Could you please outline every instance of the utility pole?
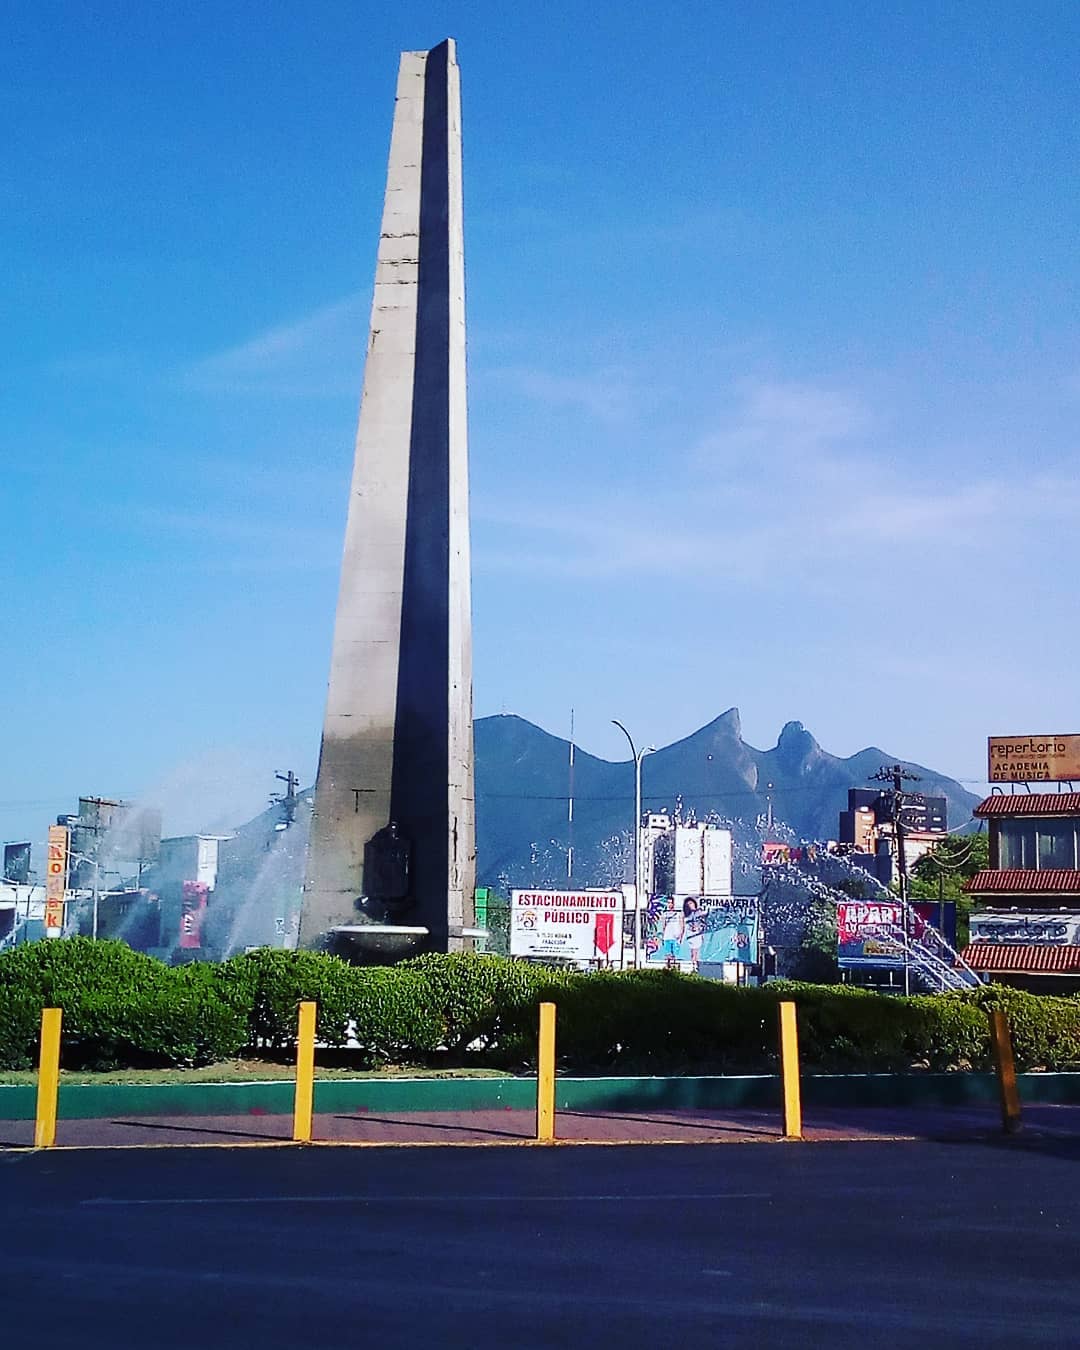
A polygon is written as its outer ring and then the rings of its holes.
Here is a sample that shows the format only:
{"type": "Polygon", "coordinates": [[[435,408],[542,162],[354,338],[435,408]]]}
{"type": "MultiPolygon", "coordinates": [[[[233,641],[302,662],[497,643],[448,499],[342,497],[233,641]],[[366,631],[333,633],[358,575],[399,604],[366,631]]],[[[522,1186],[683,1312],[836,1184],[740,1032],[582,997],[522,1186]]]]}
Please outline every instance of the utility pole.
{"type": "Polygon", "coordinates": [[[286,784],[285,792],[272,794],[271,801],[281,806],[285,826],[291,826],[295,820],[298,798],[297,793],[299,782],[298,777],[291,769],[285,773],[275,772],[275,779],[286,784]]]}
{"type": "Polygon", "coordinates": [[[642,798],[642,762],[645,756],[656,751],[654,746],[644,746],[638,749],[626,727],[618,720],[612,719],[613,724],[622,731],[630,745],[635,769],[635,815],[632,839],[633,844],[635,896],[634,954],[635,969],[640,969],[642,964],[642,915],[641,911],[643,879],[641,836],[642,798]]]}
{"type": "Polygon", "coordinates": [[[574,830],[574,795],[575,741],[574,708],[570,709],[570,730],[568,776],[568,814],[567,825],[568,831],[567,854],[567,875],[568,881],[572,879],[573,874],[574,830]]]}
{"type": "Polygon", "coordinates": [[[908,902],[908,883],[902,814],[904,807],[904,794],[902,785],[904,781],[920,781],[919,776],[905,770],[901,764],[897,763],[890,766],[882,766],[870,779],[892,784],[892,789],[889,795],[894,836],[897,853],[897,861],[904,940],[904,996],[910,995],[910,973],[909,950],[910,932],[908,902]]]}

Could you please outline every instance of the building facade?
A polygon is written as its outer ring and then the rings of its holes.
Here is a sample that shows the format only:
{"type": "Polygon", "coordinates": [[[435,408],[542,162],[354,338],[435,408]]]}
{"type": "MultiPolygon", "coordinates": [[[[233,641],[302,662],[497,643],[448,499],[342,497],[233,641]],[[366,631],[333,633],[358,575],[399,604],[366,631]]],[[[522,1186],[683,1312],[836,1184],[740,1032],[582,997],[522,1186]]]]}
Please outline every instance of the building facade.
{"type": "MultiPolygon", "coordinates": [[[[838,849],[884,884],[896,882],[898,871],[898,856],[893,819],[892,793],[883,790],[852,788],[848,790],[848,807],[838,815],[838,849]]],[[[917,861],[934,847],[947,832],[947,798],[940,796],[905,792],[903,796],[902,823],[905,863],[909,871],[917,861]]]]}
{"type": "Polygon", "coordinates": [[[992,794],[975,809],[974,816],[988,823],[990,868],[977,874],[965,887],[975,905],[971,918],[971,940],[963,955],[971,966],[989,979],[1044,993],[1080,993],[1080,791],[992,794]]]}

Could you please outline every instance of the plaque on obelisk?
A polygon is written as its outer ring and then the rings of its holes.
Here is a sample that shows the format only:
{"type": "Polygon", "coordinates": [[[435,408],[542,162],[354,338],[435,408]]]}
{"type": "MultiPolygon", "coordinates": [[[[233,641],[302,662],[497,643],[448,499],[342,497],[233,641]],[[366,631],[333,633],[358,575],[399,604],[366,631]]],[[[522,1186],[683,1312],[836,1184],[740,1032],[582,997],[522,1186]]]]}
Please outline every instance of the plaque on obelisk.
{"type": "Polygon", "coordinates": [[[300,945],[334,945],[362,959],[387,960],[410,951],[459,949],[467,940],[473,913],[475,847],[460,91],[455,43],[451,39],[430,51],[401,55],[375,284],[301,920],[300,945]]]}

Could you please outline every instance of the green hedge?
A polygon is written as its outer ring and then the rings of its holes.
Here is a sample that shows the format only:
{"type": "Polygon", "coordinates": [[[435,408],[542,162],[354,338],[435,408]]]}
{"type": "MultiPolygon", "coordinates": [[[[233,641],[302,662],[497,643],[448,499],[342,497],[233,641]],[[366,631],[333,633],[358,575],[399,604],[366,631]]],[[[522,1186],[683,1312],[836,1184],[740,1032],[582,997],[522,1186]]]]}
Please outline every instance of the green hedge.
{"type": "Polygon", "coordinates": [[[29,943],[0,955],[0,1068],[27,1068],[36,1060],[40,1010],[44,1005],[63,1008],[62,1061],[65,1067],[94,1069],[206,1064],[238,1054],[249,1040],[248,1008],[230,997],[212,967],[169,967],[120,943],[75,939],[29,943]]]}
{"type": "Polygon", "coordinates": [[[35,942],[0,955],[0,1068],[30,1068],[36,1057],[40,1008],[63,1007],[63,1064],[71,1069],[205,1064],[240,1054],[288,1055],[296,1044],[297,1004],[306,998],[318,1002],[318,1041],[370,1064],[433,1065],[477,1064],[523,1069],[535,1061],[537,1004],[547,998],[558,1005],[557,1054],[565,1070],[631,1073],[769,1072],[777,1062],[777,1001],[789,997],[798,1003],[801,1058],[807,1068],[824,1072],[986,1068],[990,1061],[987,1009],[1002,1005],[1010,1015],[1018,1064],[1025,1068],[1056,1069],[1080,1063],[1080,999],[1042,997],[992,984],[964,994],[902,998],[881,996],[847,987],[775,982],[764,988],[737,988],[670,971],[582,973],[541,967],[490,955],[428,955],[391,967],[355,967],[321,953],[262,950],[225,961],[171,968],[118,943],[77,939],[35,942]]]}
{"type": "Polygon", "coordinates": [[[1005,1010],[1009,1020],[1015,1057],[1020,1067],[1053,1069],[1067,1065],[1080,1066],[1080,996],[1064,997],[1037,995],[1003,985],[987,984],[965,996],[970,1005],[979,1008],[984,1015],[990,1009],[1000,1008],[1005,1010]]]}
{"type": "MultiPolygon", "coordinates": [[[[845,987],[776,982],[762,988],[737,988],[670,971],[578,976],[541,991],[557,1004],[559,1049],[576,1067],[620,1069],[631,1072],[759,1072],[774,1069],[778,1063],[777,1002],[790,998],[798,1004],[800,1059],[804,1066],[823,1071],[876,1071],[986,1067],[991,1059],[987,1015],[958,996],[887,997],[845,987]]],[[[1080,1057],[1080,1001],[1074,1012],[1071,1055],[1058,1042],[1055,1055],[1041,1054],[1029,1062],[1050,1068],[1080,1057]]]]}

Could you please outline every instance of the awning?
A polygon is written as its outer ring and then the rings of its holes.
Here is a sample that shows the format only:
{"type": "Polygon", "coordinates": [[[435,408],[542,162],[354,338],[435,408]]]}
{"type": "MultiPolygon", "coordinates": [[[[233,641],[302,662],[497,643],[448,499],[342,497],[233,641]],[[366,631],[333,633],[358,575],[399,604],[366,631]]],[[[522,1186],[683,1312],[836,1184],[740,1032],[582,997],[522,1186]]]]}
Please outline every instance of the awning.
{"type": "Polygon", "coordinates": [[[1080,895],[1080,870],[1062,869],[1028,870],[1024,869],[982,870],[964,885],[964,890],[971,894],[1007,894],[1023,898],[1035,896],[1080,895]]]}
{"type": "Polygon", "coordinates": [[[1080,945],[1067,945],[1053,946],[1033,944],[1017,944],[982,942],[972,942],[962,953],[963,959],[975,970],[982,973],[999,974],[1035,974],[1080,976],[1080,945]]]}

